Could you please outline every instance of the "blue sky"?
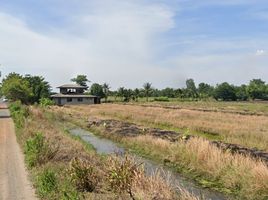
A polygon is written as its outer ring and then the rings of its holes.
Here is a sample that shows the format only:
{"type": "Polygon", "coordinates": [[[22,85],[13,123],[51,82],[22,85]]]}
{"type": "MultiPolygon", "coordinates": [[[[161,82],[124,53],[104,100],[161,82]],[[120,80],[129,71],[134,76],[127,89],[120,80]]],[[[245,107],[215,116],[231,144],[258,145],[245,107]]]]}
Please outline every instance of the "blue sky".
{"type": "Polygon", "coordinates": [[[77,74],[87,74],[90,80],[101,83],[108,82],[115,89],[121,86],[132,87],[141,87],[144,82],[152,82],[155,87],[182,87],[187,78],[194,78],[197,83],[202,82],[213,84],[226,81],[236,84],[246,83],[253,78],[261,78],[268,82],[268,2],[264,0],[171,0],[167,1],[161,0],[25,0],[1,0],[0,5],[0,60],[2,75],[14,71],[24,74],[36,74],[44,76],[54,87],[67,82],[77,74]]]}

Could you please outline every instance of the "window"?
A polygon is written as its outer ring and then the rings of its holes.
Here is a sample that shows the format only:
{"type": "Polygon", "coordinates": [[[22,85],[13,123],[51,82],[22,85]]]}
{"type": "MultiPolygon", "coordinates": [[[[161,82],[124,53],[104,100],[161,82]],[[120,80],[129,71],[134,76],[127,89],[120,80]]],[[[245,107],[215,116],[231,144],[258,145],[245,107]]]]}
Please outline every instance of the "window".
{"type": "Polygon", "coordinates": [[[78,98],[78,102],[83,102],[83,98],[78,98]]]}
{"type": "Polygon", "coordinates": [[[67,102],[72,102],[72,98],[67,98],[67,102]]]}

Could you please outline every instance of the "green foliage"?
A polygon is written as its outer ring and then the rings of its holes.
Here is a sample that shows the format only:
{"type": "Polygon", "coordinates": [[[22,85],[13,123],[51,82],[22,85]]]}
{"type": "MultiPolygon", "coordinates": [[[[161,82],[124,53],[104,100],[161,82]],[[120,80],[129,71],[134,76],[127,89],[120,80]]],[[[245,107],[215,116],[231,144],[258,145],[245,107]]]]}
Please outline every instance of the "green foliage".
{"type": "Polygon", "coordinates": [[[42,107],[46,107],[54,105],[56,103],[54,101],[48,98],[41,98],[40,100],[40,104],[42,107]]]}
{"type": "Polygon", "coordinates": [[[70,166],[68,171],[71,177],[71,181],[75,184],[78,190],[81,191],[93,192],[98,182],[98,180],[97,171],[93,168],[95,167],[88,162],[89,161],[78,159],[79,158],[75,158],[71,161],[70,166]]]}
{"type": "Polygon", "coordinates": [[[10,73],[10,74],[6,76],[3,80],[2,84],[1,91],[9,100],[14,101],[20,101],[24,104],[35,103],[35,102],[39,102],[40,98],[46,98],[50,96],[50,88],[49,83],[45,81],[43,77],[39,76],[35,76],[27,75],[24,77],[16,73],[10,73]]]}
{"type": "Polygon", "coordinates": [[[55,172],[50,169],[44,169],[37,177],[37,186],[38,192],[41,197],[45,197],[51,193],[56,191],[57,189],[57,178],[55,172]]]}
{"type": "Polygon", "coordinates": [[[247,90],[249,95],[253,100],[256,99],[268,99],[268,86],[264,84],[266,83],[260,79],[254,79],[252,80],[251,80],[248,86],[247,90]]]}
{"type": "Polygon", "coordinates": [[[146,101],[148,101],[148,97],[151,95],[152,91],[152,83],[147,82],[143,84],[143,91],[146,98],[146,101]]]}
{"type": "Polygon", "coordinates": [[[169,98],[167,97],[158,97],[154,98],[154,101],[159,101],[168,102],[169,100],[169,98]]]}
{"type": "Polygon", "coordinates": [[[235,88],[234,86],[229,84],[226,82],[223,83],[218,85],[217,85],[214,92],[214,98],[217,100],[222,100],[226,101],[233,100],[231,101],[237,100],[235,88]]]}
{"type": "Polygon", "coordinates": [[[109,92],[110,87],[108,83],[104,83],[102,86],[105,100],[106,103],[107,101],[107,100],[110,90],[109,92]]]}
{"type": "Polygon", "coordinates": [[[14,101],[20,101],[23,103],[28,103],[32,95],[32,93],[29,82],[22,77],[21,75],[14,73],[10,73],[8,76],[3,79],[2,84],[2,92],[9,100],[14,101]]]}
{"type": "Polygon", "coordinates": [[[186,81],[186,85],[187,97],[196,98],[198,97],[197,89],[195,85],[195,83],[193,79],[187,79],[186,81]]]}
{"type": "Polygon", "coordinates": [[[101,98],[104,98],[105,96],[103,89],[103,88],[100,84],[96,83],[93,83],[90,89],[90,93],[93,95],[97,96],[101,98]]]}
{"type": "Polygon", "coordinates": [[[51,88],[48,82],[46,81],[45,81],[44,77],[39,76],[35,76],[27,75],[23,78],[28,81],[29,85],[30,89],[31,87],[31,92],[32,94],[29,99],[29,102],[33,104],[34,103],[39,103],[40,99],[45,98],[49,98],[50,94],[51,88]]]}
{"type": "Polygon", "coordinates": [[[29,115],[29,111],[28,107],[27,107],[23,105],[22,105],[20,101],[15,101],[17,102],[14,102],[10,104],[9,105],[9,109],[11,113],[11,115],[14,121],[17,128],[19,128],[23,127],[25,120],[29,115]]]}
{"type": "Polygon", "coordinates": [[[76,78],[72,78],[71,81],[74,82],[79,85],[83,86],[87,86],[87,82],[91,82],[87,79],[87,76],[85,75],[77,75],[77,77],[76,78]]]}
{"type": "Polygon", "coordinates": [[[28,139],[24,147],[24,151],[26,156],[25,161],[26,159],[26,163],[29,168],[32,168],[38,165],[41,165],[45,163],[54,158],[58,150],[58,147],[55,147],[50,144],[45,138],[42,133],[37,133],[36,135],[31,138],[28,139]]]}

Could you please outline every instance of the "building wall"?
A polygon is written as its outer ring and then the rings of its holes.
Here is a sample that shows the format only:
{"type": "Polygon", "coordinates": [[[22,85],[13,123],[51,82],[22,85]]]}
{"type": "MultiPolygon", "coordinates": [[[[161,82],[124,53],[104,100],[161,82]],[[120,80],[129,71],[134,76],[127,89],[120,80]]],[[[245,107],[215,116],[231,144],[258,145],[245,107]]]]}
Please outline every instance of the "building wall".
{"type": "Polygon", "coordinates": [[[59,104],[59,100],[58,99],[60,98],[53,98],[54,102],[58,105],[71,105],[86,104],[94,104],[94,98],[86,97],[82,98],[83,101],[78,101],[79,98],[75,97],[70,98],[72,99],[73,100],[68,102],[67,99],[69,99],[69,98],[63,97],[59,99],[61,99],[61,104],[59,104]]]}

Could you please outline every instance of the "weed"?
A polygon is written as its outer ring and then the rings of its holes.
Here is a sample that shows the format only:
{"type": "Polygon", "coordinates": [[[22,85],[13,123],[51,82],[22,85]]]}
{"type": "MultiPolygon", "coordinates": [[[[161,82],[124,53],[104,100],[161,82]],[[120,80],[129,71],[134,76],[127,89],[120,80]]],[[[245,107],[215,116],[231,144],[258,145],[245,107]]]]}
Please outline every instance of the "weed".
{"type": "Polygon", "coordinates": [[[121,159],[117,157],[110,157],[109,161],[110,165],[108,174],[108,178],[111,189],[119,193],[127,192],[133,200],[134,198],[133,190],[133,186],[136,179],[139,175],[143,173],[143,172],[140,167],[139,169],[140,164],[135,163],[127,154],[123,159],[121,159]]]}
{"type": "Polygon", "coordinates": [[[45,163],[50,160],[54,158],[54,157],[58,151],[58,147],[55,147],[50,144],[45,138],[42,133],[38,133],[33,137],[28,139],[24,147],[24,151],[26,155],[26,162],[29,168],[30,167],[31,168],[45,163]]]}
{"type": "Polygon", "coordinates": [[[57,189],[57,178],[55,172],[49,169],[44,169],[44,171],[43,171],[39,174],[37,178],[38,192],[42,198],[43,197],[44,197],[52,192],[55,192],[57,189]]]}
{"type": "Polygon", "coordinates": [[[70,166],[68,170],[68,171],[71,177],[72,182],[74,183],[79,191],[82,191],[93,192],[98,182],[97,170],[95,170],[95,167],[88,162],[88,161],[77,158],[75,158],[70,162],[70,166]]]}

